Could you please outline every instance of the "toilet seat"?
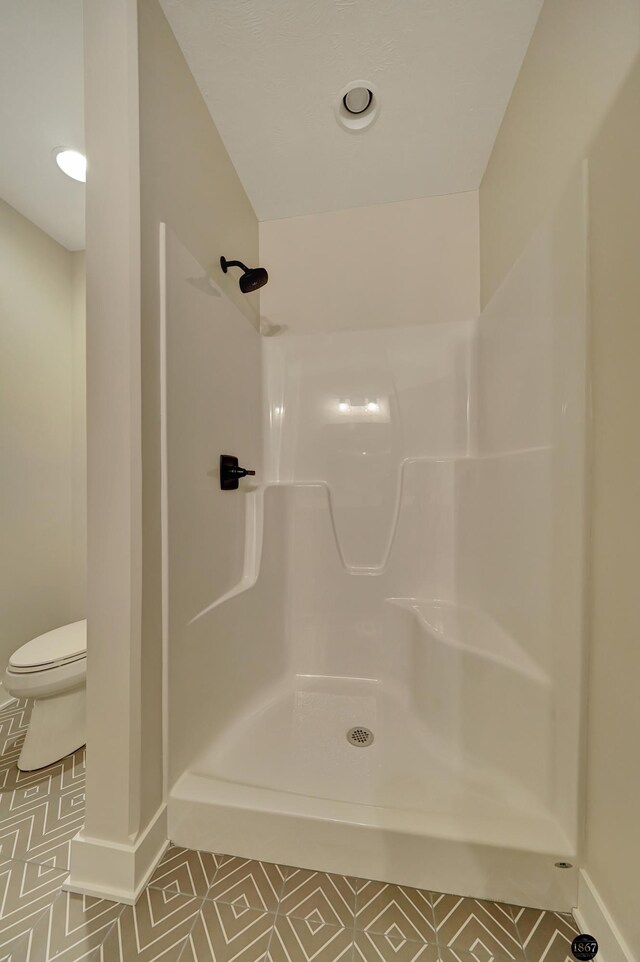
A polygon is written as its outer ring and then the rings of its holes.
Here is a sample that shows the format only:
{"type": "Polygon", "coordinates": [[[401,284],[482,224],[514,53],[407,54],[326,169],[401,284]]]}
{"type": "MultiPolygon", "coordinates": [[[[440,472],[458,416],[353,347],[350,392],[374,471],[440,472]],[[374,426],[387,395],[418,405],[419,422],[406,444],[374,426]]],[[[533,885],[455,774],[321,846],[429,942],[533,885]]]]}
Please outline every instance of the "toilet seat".
{"type": "Polygon", "coordinates": [[[73,664],[86,658],[86,653],[72,657],[53,661],[42,664],[25,667],[17,666],[10,662],[9,669],[13,674],[30,674],[49,670],[69,664],[73,664]]]}
{"type": "Polygon", "coordinates": [[[31,640],[22,646],[10,657],[8,670],[12,675],[37,673],[47,671],[77,662],[86,658],[86,619],[47,632],[31,640]]]}
{"type": "Polygon", "coordinates": [[[74,661],[61,665],[50,666],[39,670],[17,671],[10,667],[6,669],[2,682],[5,689],[16,698],[44,698],[85,686],[86,680],[86,657],[80,657],[74,661]]]}

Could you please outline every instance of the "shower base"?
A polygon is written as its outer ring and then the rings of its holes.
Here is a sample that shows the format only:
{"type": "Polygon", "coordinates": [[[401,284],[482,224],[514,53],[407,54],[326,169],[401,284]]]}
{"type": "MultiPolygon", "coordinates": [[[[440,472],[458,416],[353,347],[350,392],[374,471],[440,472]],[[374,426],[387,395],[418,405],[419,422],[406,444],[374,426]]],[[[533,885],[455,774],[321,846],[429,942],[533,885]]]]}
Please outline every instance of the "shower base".
{"type": "Polygon", "coordinates": [[[576,902],[576,869],[557,869],[555,861],[576,862],[569,841],[552,814],[511,782],[492,773],[476,771],[451,758],[401,693],[369,679],[297,675],[291,684],[271,691],[238,717],[176,783],[168,799],[170,839],[183,846],[473,896],[568,911],[576,902]],[[346,736],[354,726],[372,731],[373,742],[356,746],[346,736]]]}

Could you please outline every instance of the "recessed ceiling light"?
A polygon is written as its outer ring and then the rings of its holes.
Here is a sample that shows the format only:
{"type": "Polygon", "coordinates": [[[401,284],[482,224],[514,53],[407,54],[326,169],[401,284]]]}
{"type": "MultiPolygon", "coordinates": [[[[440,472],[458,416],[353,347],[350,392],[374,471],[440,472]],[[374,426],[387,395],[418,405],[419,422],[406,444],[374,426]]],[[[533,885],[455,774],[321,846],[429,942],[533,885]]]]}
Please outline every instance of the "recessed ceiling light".
{"type": "Polygon", "coordinates": [[[351,114],[355,115],[362,114],[370,106],[373,96],[371,90],[366,87],[355,87],[347,92],[343,98],[343,103],[347,111],[351,114]]]}
{"type": "Polygon", "coordinates": [[[369,82],[358,80],[350,83],[343,88],[335,105],[336,118],[343,128],[352,132],[359,132],[368,128],[375,120],[379,113],[379,98],[375,87],[369,82]]]}
{"type": "Polygon", "coordinates": [[[78,151],[68,148],[57,148],[54,152],[55,160],[59,167],[66,175],[75,180],[81,182],[86,182],[86,174],[87,164],[86,157],[78,151]]]}

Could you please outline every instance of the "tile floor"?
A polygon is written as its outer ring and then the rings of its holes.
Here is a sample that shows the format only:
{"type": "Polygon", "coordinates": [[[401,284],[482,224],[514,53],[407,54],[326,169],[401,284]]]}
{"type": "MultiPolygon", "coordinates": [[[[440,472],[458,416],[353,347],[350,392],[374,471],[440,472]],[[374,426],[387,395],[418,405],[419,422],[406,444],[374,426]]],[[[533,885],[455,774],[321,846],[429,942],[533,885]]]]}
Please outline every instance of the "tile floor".
{"type": "Polygon", "coordinates": [[[67,873],[70,841],[83,821],[84,751],[80,751],[45,770],[29,774],[19,773],[15,767],[29,714],[24,702],[0,712],[0,962],[79,962],[215,962],[419,962],[573,962],[569,946],[577,930],[571,916],[417,890],[393,885],[171,847],[135,907],[60,891],[67,873]]]}

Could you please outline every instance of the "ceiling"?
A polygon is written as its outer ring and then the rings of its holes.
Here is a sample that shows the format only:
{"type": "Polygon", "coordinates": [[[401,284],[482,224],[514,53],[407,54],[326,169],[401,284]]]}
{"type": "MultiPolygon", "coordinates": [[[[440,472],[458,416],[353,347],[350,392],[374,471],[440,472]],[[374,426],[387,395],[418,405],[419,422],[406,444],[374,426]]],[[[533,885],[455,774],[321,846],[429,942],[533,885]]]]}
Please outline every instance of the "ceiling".
{"type": "Polygon", "coordinates": [[[478,188],[543,0],[214,0],[160,0],[260,221],[470,190],[478,188]],[[333,110],[343,87],[354,80],[368,81],[378,88],[380,115],[370,129],[356,134],[340,128],[333,110]]]}
{"type": "MultiPolygon", "coordinates": [[[[160,0],[260,221],[476,189],[480,181],[543,0],[160,0]],[[358,133],[346,131],[336,122],[335,107],[343,87],[356,79],[375,85],[381,110],[371,129],[358,133]]],[[[84,248],[84,187],[58,171],[51,152],[60,145],[83,149],[83,71],[82,0],[3,0],[0,36],[0,89],[11,93],[0,98],[0,196],[70,250],[84,248]]]]}
{"type": "Polygon", "coordinates": [[[51,153],[57,146],[68,146],[84,150],[82,0],[2,0],[0,40],[0,127],[2,142],[0,153],[0,197],[70,250],[84,248],[84,186],[70,179],[59,170],[51,153]]]}

